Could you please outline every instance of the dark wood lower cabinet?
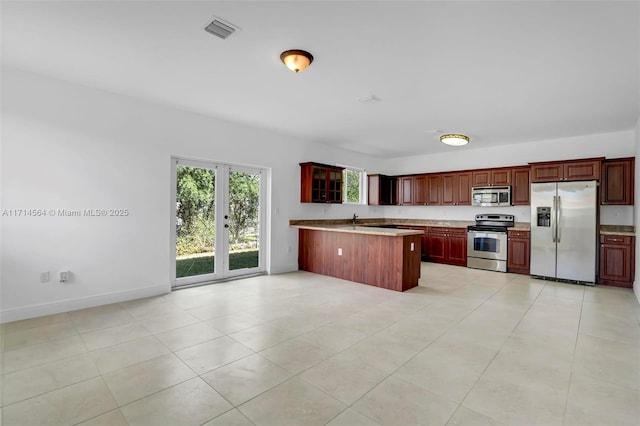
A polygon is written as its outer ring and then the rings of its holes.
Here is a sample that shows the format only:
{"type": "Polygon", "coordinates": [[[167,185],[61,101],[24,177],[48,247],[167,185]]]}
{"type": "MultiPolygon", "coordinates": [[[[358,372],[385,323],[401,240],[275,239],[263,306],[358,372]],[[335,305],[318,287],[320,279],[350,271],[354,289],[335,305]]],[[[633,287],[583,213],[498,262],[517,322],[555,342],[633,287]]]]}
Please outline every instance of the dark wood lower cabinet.
{"type": "Polygon", "coordinates": [[[422,232],[421,236],[421,258],[426,261],[428,257],[428,247],[429,243],[428,238],[428,233],[429,227],[423,226],[401,225],[396,225],[395,228],[398,229],[402,229],[417,230],[422,232]]]}
{"type": "Polygon", "coordinates": [[[608,285],[621,287],[632,288],[635,274],[635,237],[622,235],[600,235],[599,265],[598,284],[608,285]]]}
{"type": "Polygon", "coordinates": [[[467,232],[465,228],[430,227],[428,231],[427,243],[427,260],[434,262],[462,266],[466,266],[467,262],[467,232]]]}
{"type": "Polygon", "coordinates": [[[507,272],[528,275],[530,274],[530,231],[510,230],[508,231],[507,264],[507,272]]]}
{"type": "Polygon", "coordinates": [[[420,235],[391,236],[303,229],[299,229],[298,269],[397,291],[404,291],[417,286],[420,275],[420,235]]]}

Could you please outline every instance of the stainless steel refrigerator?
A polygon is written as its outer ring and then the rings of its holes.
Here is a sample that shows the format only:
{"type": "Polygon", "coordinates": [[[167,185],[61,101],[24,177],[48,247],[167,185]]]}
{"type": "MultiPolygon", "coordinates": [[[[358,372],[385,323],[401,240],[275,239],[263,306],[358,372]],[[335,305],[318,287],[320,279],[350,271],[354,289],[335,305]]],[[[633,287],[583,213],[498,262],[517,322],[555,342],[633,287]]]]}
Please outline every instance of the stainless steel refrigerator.
{"type": "Polygon", "coordinates": [[[596,272],[597,226],[597,181],[568,182],[531,183],[531,246],[530,275],[590,284],[595,284],[596,272]]]}

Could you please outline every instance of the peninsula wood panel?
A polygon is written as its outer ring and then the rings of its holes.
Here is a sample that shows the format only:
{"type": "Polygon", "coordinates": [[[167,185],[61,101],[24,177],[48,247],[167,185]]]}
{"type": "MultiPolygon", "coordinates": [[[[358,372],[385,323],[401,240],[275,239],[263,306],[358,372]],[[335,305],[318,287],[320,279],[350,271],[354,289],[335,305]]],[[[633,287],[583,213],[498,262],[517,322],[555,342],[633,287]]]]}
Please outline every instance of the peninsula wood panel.
{"type": "Polygon", "coordinates": [[[420,273],[420,235],[394,236],[388,236],[316,230],[299,229],[299,248],[298,253],[299,269],[397,291],[404,291],[410,288],[417,286],[420,273]],[[338,255],[338,248],[342,248],[342,256],[338,255]],[[415,244],[412,252],[411,243],[415,244]]]}

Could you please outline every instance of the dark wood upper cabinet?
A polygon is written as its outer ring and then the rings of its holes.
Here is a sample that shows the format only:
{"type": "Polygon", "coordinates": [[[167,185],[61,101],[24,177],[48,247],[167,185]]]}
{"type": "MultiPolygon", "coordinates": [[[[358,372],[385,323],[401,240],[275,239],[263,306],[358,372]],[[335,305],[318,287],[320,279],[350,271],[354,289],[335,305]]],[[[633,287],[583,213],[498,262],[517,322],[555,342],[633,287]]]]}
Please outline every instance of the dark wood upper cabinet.
{"type": "Polygon", "coordinates": [[[368,183],[368,205],[394,205],[398,203],[397,194],[397,178],[395,177],[377,174],[367,175],[368,183]]]}
{"type": "Polygon", "coordinates": [[[471,205],[471,188],[472,172],[458,172],[457,175],[457,200],[456,205],[471,205]]]}
{"type": "Polygon", "coordinates": [[[441,192],[441,205],[471,205],[471,186],[472,172],[457,172],[455,173],[446,173],[440,174],[441,192]]]}
{"type": "Polygon", "coordinates": [[[634,177],[635,161],[633,157],[629,158],[625,158],[606,160],[602,162],[601,176],[600,199],[601,204],[606,205],[634,205],[634,177]]]}
{"type": "Polygon", "coordinates": [[[397,205],[426,205],[428,196],[428,174],[423,174],[421,175],[417,175],[401,176],[397,177],[397,205]]]}
{"type": "Polygon", "coordinates": [[[300,202],[305,203],[342,203],[342,178],[344,168],[335,166],[311,162],[300,163],[301,169],[301,189],[300,202]]]}
{"type": "Polygon", "coordinates": [[[512,170],[511,168],[502,168],[498,169],[492,169],[492,178],[491,185],[500,186],[507,186],[511,184],[512,170]]]}
{"type": "Polygon", "coordinates": [[[397,181],[398,191],[398,201],[400,205],[413,205],[414,201],[413,186],[413,176],[400,176],[397,181]]]}
{"type": "Polygon", "coordinates": [[[425,204],[430,205],[441,205],[442,201],[442,180],[441,175],[437,174],[428,174],[427,179],[428,184],[427,191],[428,196],[425,201],[425,204]]]}
{"type": "Polygon", "coordinates": [[[458,201],[457,187],[458,175],[454,173],[441,174],[441,182],[442,190],[441,205],[456,205],[458,201]]]}
{"type": "Polygon", "coordinates": [[[511,199],[512,205],[530,205],[530,166],[523,166],[521,167],[514,167],[512,170],[512,194],[511,199]]]}
{"type": "Polygon", "coordinates": [[[564,180],[570,181],[579,180],[600,180],[601,164],[603,158],[590,160],[566,162],[564,165],[564,180]]]}
{"type": "Polygon", "coordinates": [[[530,205],[530,184],[536,182],[595,180],[602,180],[601,204],[610,204],[633,205],[634,157],[609,160],[594,158],[560,161],[531,163],[527,166],[519,166],[472,170],[444,172],[398,176],[370,175],[369,204],[376,205],[396,204],[401,205],[471,205],[471,187],[502,186],[511,186],[511,205],[530,205]],[[383,178],[387,179],[383,187],[388,188],[384,196],[380,192],[383,185],[383,178]]]}
{"type": "Polygon", "coordinates": [[[414,205],[425,205],[428,203],[429,195],[429,184],[428,175],[419,175],[413,177],[414,205]]]}
{"type": "Polygon", "coordinates": [[[564,175],[563,171],[563,167],[562,163],[547,163],[543,164],[532,164],[530,169],[531,173],[531,182],[550,182],[559,181],[563,180],[564,175]]]}
{"type": "Polygon", "coordinates": [[[476,187],[489,186],[491,178],[491,172],[488,168],[487,170],[478,170],[472,172],[472,186],[476,187]]]}
{"type": "Polygon", "coordinates": [[[511,184],[511,168],[498,168],[494,169],[489,169],[477,170],[472,172],[472,187],[495,186],[507,186],[511,184]]]}
{"type": "Polygon", "coordinates": [[[575,181],[586,180],[600,180],[600,175],[602,158],[590,158],[592,159],[571,160],[555,162],[546,162],[530,163],[531,167],[531,182],[575,181]]]}

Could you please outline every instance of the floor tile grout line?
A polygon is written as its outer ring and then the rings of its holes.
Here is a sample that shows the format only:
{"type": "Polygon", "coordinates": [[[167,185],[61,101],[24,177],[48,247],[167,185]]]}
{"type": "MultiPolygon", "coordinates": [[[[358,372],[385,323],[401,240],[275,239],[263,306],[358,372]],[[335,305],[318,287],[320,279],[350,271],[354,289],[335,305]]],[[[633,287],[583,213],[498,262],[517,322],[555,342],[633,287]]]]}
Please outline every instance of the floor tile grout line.
{"type": "MultiPolygon", "coordinates": [[[[531,309],[542,293],[547,286],[545,283],[543,287],[534,300],[528,307],[521,317],[519,321],[514,326],[509,335],[504,341],[500,347],[476,379],[460,402],[459,406],[463,406],[469,395],[484,375],[490,366],[496,358],[506,343],[510,338],[518,327],[522,320],[527,314],[531,309]]],[[[479,412],[487,417],[494,418],[487,413],[479,412]]],[[[448,422],[452,419],[450,417],[447,422],[448,422]]]]}
{"type": "MultiPolygon", "coordinates": [[[[331,398],[339,402],[340,404],[345,405],[345,409],[338,413],[336,417],[348,409],[352,407],[355,402],[351,404],[346,404],[312,383],[305,380],[302,376],[304,373],[315,367],[321,363],[345,351],[352,346],[359,342],[354,342],[354,343],[333,354],[326,359],[320,361],[295,374],[291,377],[284,381],[268,389],[253,397],[239,405],[233,408],[237,408],[243,405],[278,386],[279,386],[295,378],[298,378],[316,389],[331,398]]],[[[274,344],[255,353],[261,356],[260,352],[298,338],[309,332],[313,331],[318,328],[332,324],[336,322],[341,320],[339,319],[308,331],[296,336],[290,338],[282,342],[274,344]]],[[[365,340],[378,334],[387,328],[391,326],[400,320],[400,319],[391,323],[387,326],[376,332],[359,341],[365,340]]],[[[389,377],[393,373],[391,373],[380,381],[374,385],[371,389],[375,388],[377,386],[389,377]]],[[[373,366],[369,366],[379,371],[382,371],[377,368],[373,366]]],[[[407,315],[403,315],[401,319],[405,319],[407,315]]],[[[311,345],[320,346],[313,343],[309,342],[311,345]]],[[[429,305],[428,304],[420,308],[421,309],[429,305]]],[[[268,359],[264,358],[269,362],[273,362],[268,359]]],[[[285,367],[280,366],[281,369],[285,367]]],[[[218,368],[212,370],[210,371],[214,371],[218,368]]],[[[326,348],[330,350],[332,348],[326,348]]],[[[357,313],[361,313],[361,311],[357,313]]],[[[273,363],[277,365],[277,363],[273,363]]]]}
{"type": "MultiPolygon", "coordinates": [[[[387,380],[401,368],[408,363],[425,350],[461,322],[482,306],[488,299],[487,299],[474,308],[466,315],[460,318],[458,321],[453,323],[423,348],[407,360],[393,370],[384,378],[377,383],[368,391],[350,405],[351,407],[361,400],[370,392],[380,385],[383,382],[387,380]]],[[[458,406],[444,424],[448,423],[455,412],[462,404],[462,402],[452,401],[447,397],[431,391],[424,389],[427,392],[429,392],[444,398],[458,404],[458,406]]],[[[406,383],[413,384],[398,377],[397,379],[406,383]]],[[[432,304],[429,304],[422,308],[421,310],[426,308],[432,304]]]]}
{"type": "Polygon", "coordinates": [[[569,377],[569,381],[565,395],[565,400],[562,421],[563,426],[566,422],[566,416],[569,403],[569,395],[573,379],[574,371],[575,354],[576,354],[582,320],[582,316],[585,299],[585,294],[583,290],[582,299],[580,305],[580,313],[578,322],[578,326],[576,332],[571,359],[571,364],[569,377]]]}
{"type": "Polygon", "coordinates": [[[101,377],[101,375],[98,371],[98,374],[88,377],[82,379],[51,390],[47,391],[18,400],[5,405],[0,405],[1,408],[5,408],[15,404],[21,403],[30,399],[39,397],[44,395],[50,393],[64,389],[81,383],[101,377]]]}

